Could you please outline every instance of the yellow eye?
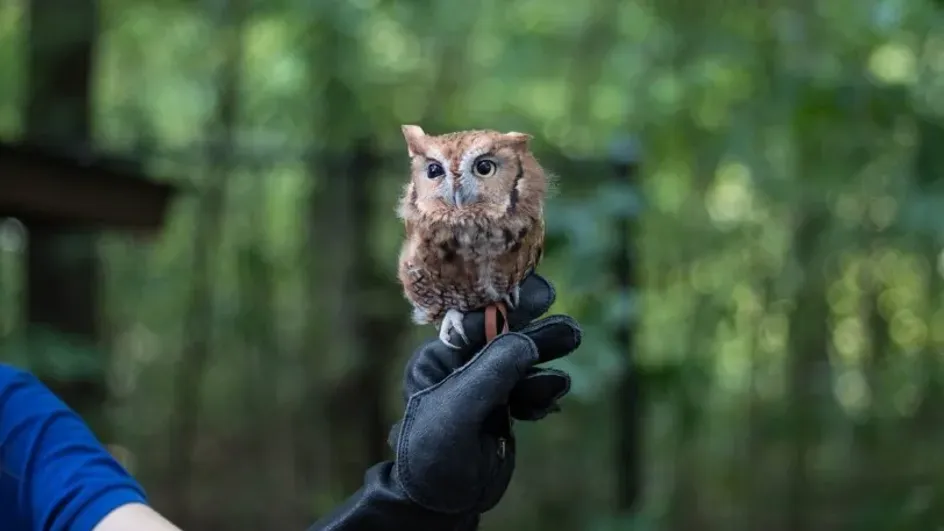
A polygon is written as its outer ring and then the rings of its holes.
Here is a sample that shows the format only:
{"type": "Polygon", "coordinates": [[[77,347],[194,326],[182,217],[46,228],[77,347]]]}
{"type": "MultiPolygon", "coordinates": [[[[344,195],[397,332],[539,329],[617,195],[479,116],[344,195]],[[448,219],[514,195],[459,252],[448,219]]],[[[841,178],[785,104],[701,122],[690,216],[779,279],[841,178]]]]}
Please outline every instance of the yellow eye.
{"type": "Polygon", "coordinates": [[[473,166],[473,172],[476,176],[483,177],[490,177],[495,173],[497,169],[497,165],[492,161],[487,159],[483,159],[476,162],[473,166]]]}

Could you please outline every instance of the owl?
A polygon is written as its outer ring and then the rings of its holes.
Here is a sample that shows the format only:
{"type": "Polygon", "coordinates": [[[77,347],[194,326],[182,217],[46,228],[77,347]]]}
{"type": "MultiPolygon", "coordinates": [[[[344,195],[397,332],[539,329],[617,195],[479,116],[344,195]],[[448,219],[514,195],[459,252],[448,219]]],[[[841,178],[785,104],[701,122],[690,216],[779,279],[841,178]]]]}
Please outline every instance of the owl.
{"type": "Polygon", "coordinates": [[[439,324],[439,338],[452,349],[460,346],[450,342],[452,330],[466,344],[469,340],[463,325],[463,317],[466,312],[503,307],[514,308],[519,303],[519,285],[542,259],[544,236],[543,206],[549,179],[529,149],[530,135],[516,132],[503,133],[491,130],[474,130],[428,136],[419,125],[403,125],[402,129],[411,162],[411,176],[398,203],[398,214],[405,225],[405,237],[399,258],[398,278],[413,309],[413,321],[418,324],[439,324]]]}

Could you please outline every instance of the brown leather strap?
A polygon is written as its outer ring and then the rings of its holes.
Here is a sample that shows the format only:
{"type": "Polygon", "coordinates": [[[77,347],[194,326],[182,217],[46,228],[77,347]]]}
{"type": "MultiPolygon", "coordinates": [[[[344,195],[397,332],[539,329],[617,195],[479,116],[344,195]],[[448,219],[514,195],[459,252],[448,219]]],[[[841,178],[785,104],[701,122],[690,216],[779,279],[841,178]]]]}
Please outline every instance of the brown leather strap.
{"type": "Polygon", "coordinates": [[[485,310],[485,332],[487,342],[490,342],[501,333],[505,333],[509,331],[507,313],[504,303],[501,302],[487,306],[485,310]],[[500,333],[498,329],[498,312],[502,317],[502,327],[500,333]]]}

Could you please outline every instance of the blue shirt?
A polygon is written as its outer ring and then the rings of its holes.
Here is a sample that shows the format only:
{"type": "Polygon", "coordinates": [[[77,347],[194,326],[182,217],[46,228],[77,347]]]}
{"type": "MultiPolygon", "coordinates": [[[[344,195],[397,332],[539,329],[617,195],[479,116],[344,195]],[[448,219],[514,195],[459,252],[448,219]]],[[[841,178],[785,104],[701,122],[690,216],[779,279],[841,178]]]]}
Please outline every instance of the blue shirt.
{"type": "Polygon", "coordinates": [[[81,419],[30,373],[0,363],[0,528],[4,531],[90,531],[112,510],[129,503],[145,503],[145,494],[140,486],[100,443],[81,419]]]}

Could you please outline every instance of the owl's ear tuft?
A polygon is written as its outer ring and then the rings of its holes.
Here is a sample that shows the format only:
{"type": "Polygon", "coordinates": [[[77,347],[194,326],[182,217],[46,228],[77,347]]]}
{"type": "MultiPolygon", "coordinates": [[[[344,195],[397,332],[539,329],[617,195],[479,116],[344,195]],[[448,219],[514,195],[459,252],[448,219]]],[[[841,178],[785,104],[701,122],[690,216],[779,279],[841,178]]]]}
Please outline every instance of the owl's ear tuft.
{"type": "Polygon", "coordinates": [[[518,132],[509,132],[502,135],[504,139],[510,147],[521,148],[525,148],[533,137],[530,134],[518,132]]]}
{"type": "Polygon", "coordinates": [[[408,150],[410,156],[416,156],[422,152],[423,139],[427,136],[421,127],[417,125],[402,125],[401,128],[404,138],[407,144],[408,150]]]}

